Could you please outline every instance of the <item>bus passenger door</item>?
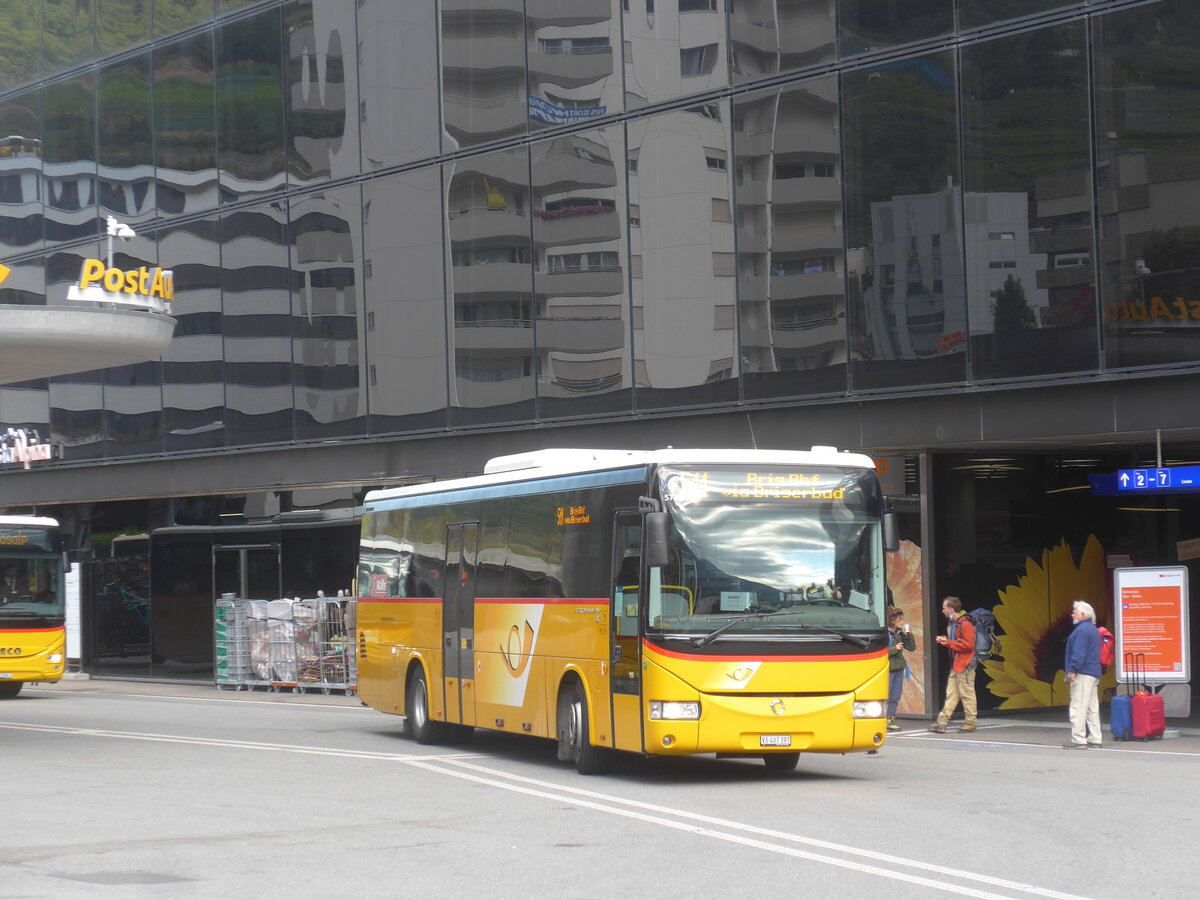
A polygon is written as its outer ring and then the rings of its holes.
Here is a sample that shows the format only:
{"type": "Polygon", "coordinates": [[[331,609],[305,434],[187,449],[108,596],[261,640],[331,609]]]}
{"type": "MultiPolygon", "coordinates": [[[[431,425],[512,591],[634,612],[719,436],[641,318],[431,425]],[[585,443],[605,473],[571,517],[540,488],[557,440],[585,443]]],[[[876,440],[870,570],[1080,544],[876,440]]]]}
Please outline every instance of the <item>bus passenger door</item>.
{"type": "Polygon", "coordinates": [[[474,678],[474,623],[475,575],[478,525],[473,523],[452,525],[447,528],[446,554],[443,597],[443,681],[447,722],[475,725],[474,678]]]}
{"type": "Polygon", "coordinates": [[[614,525],[612,603],[611,616],[611,681],[612,713],[614,748],[640,753],[643,747],[641,701],[641,645],[640,624],[642,516],[636,513],[617,513],[614,525]]]}

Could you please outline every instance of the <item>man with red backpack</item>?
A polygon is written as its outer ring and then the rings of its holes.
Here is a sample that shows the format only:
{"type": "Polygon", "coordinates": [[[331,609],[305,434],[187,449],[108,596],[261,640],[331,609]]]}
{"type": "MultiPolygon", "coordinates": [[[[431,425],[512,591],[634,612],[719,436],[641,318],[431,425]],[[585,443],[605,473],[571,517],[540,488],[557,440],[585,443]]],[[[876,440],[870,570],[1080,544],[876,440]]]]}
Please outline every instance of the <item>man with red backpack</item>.
{"type": "Polygon", "coordinates": [[[1072,729],[1072,740],[1062,746],[1067,749],[1101,748],[1102,739],[1098,687],[1101,675],[1101,636],[1095,623],[1095,611],[1088,602],[1075,601],[1071,615],[1074,625],[1066,646],[1064,669],[1070,689],[1069,715],[1072,729]]]}
{"type": "Polygon", "coordinates": [[[950,595],[943,600],[942,610],[949,622],[947,634],[937,636],[936,642],[952,652],[952,669],[947,679],[946,702],[935,722],[928,727],[929,731],[940,734],[944,733],[952,715],[961,701],[966,722],[957,730],[961,732],[976,732],[977,706],[975,688],[976,662],[976,628],[969,616],[963,614],[961,599],[950,595]]]}

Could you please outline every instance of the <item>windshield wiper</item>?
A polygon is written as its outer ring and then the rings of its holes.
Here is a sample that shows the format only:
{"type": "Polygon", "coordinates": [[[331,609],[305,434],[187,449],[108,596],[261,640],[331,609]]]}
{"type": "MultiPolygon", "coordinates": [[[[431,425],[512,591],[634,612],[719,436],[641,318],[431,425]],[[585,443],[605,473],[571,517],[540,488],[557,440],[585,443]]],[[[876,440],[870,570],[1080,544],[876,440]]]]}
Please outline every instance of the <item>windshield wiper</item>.
{"type": "Polygon", "coordinates": [[[723,633],[740,623],[750,619],[760,619],[790,612],[790,610],[782,610],[780,611],[747,613],[736,617],[723,624],[713,631],[705,635],[692,639],[690,643],[694,647],[698,648],[702,647],[723,633]]]}
{"type": "Polygon", "coordinates": [[[804,628],[817,630],[832,634],[837,636],[846,642],[862,649],[867,649],[869,646],[869,641],[843,631],[819,624],[804,623],[801,627],[804,628]]]}

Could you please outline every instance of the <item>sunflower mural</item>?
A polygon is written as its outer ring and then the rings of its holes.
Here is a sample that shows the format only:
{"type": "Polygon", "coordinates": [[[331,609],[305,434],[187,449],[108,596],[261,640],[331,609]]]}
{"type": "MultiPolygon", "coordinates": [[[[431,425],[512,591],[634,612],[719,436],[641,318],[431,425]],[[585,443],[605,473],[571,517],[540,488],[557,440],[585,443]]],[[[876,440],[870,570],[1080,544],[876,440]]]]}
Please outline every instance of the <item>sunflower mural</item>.
{"type": "MultiPolygon", "coordinates": [[[[1040,563],[1027,557],[1025,571],[1016,584],[998,591],[1001,601],[994,609],[1003,648],[1003,660],[986,660],[983,665],[992,682],[986,686],[993,695],[1004,698],[999,709],[1023,709],[1066,705],[1070,692],[1063,671],[1063,652],[1072,624],[1070,617],[1073,602],[1080,599],[1088,601],[1096,610],[1099,624],[1106,624],[1110,616],[1108,597],[1108,579],[1103,549],[1095,535],[1088,537],[1077,565],[1065,539],[1055,548],[1042,550],[1040,563]]],[[[1111,669],[1101,677],[1100,696],[1116,687],[1115,672],[1111,669]]]]}

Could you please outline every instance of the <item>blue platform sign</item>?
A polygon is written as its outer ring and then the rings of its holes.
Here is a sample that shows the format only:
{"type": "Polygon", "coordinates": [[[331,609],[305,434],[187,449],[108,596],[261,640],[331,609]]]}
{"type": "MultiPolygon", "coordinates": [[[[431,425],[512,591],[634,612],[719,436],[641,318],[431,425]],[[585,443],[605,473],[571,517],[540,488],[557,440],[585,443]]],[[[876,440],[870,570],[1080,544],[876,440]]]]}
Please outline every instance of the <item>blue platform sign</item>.
{"type": "Polygon", "coordinates": [[[1200,487],[1200,466],[1180,466],[1167,468],[1154,468],[1122,469],[1117,472],[1117,491],[1147,491],[1194,490],[1200,487]]]}

